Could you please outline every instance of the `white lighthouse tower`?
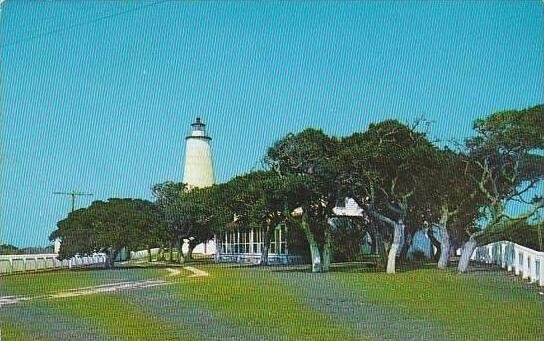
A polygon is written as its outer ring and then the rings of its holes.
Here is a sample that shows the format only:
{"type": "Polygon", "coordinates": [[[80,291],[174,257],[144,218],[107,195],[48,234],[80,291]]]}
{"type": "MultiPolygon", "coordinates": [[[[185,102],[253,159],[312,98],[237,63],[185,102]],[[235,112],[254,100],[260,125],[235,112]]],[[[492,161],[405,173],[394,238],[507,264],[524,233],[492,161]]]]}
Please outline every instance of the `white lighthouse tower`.
{"type": "Polygon", "coordinates": [[[210,186],[214,184],[214,180],[212,160],[211,147],[210,145],[211,137],[207,135],[205,128],[206,125],[202,122],[201,118],[197,117],[195,122],[191,124],[192,130],[186,138],[185,160],[184,164],[183,183],[187,184],[189,189],[197,187],[201,188],[210,186]]]}
{"type": "MultiPolygon", "coordinates": [[[[191,124],[191,131],[186,137],[186,142],[183,177],[183,181],[187,186],[188,191],[194,188],[202,188],[212,186],[214,183],[212,156],[210,143],[211,137],[207,135],[205,126],[200,117],[197,117],[194,123],[191,124]]],[[[215,254],[216,250],[216,245],[214,239],[206,243],[201,243],[194,248],[193,252],[209,255],[215,254]]],[[[187,252],[187,244],[185,243],[183,252],[187,252]]]]}

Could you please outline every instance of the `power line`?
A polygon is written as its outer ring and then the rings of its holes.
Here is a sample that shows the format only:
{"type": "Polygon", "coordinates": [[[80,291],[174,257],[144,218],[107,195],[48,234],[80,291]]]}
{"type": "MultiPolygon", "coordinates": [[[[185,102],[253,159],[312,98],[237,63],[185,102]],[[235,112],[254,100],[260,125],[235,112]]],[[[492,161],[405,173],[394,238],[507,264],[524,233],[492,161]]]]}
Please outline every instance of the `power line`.
{"type": "Polygon", "coordinates": [[[72,205],[71,208],[71,212],[75,211],[75,205],[76,197],[81,196],[91,196],[94,194],[90,193],[86,193],[74,191],[70,191],[72,192],[53,192],[54,195],[67,195],[71,196],[71,201],[72,205]]]}
{"type": "Polygon", "coordinates": [[[123,11],[118,12],[97,17],[89,20],[73,24],[65,27],[52,30],[40,33],[21,39],[8,43],[0,44],[0,47],[7,47],[16,45],[33,40],[42,38],[48,36],[68,31],[86,25],[91,24],[109,19],[120,16],[130,13],[136,12],[150,7],[170,1],[171,0],[162,0],[123,11]]]}
{"type": "Polygon", "coordinates": [[[3,31],[4,36],[10,35],[14,33],[25,33],[19,36],[23,36],[27,34],[34,34],[44,30],[44,26],[52,26],[52,29],[63,28],[65,27],[65,22],[69,20],[66,19],[74,19],[74,21],[85,21],[97,16],[101,16],[109,14],[116,13],[111,10],[106,11],[102,10],[89,13],[84,13],[86,11],[78,10],[74,10],[72,6],[68,8],[72,11],[64,11],[56,14],[38,18],[31,23],[33,27],[32,28],[27,25],[23,24],[20,26],[16,26],[12,27],[8,30],[3,31]],[[35,22],[41,26],[36,27],[35,22]],[[83,12],[84,15],[78,16],[78,15],[83,12]],[[68,13],[72,15],[72,17],[67,16],[68,13]],[[59,20],[63,21],[59,25],[59,20]],[[52,25],[45,25],[49,23],[52,25]]]}

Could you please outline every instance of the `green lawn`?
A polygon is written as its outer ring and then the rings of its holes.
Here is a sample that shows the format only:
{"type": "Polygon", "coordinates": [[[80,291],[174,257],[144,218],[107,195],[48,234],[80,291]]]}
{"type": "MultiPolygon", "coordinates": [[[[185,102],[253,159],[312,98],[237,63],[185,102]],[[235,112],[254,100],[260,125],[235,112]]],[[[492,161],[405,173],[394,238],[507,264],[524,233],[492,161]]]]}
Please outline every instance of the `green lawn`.
{"type": "Polygon", "coordinates": [[[462,275],[431,269],[409,271],[392,276],[367,273],[360,275],[358,281],[350,274],[338,273],[338,280],[350,287],[365,293],[365,298],[377,304],[396,306],[407,314],[418,318],[435,320],[449,333],[463,339],[486,339],[490,340],[503,339],[517,340],[538,339],[544,336],[544,321],[543,302],[536,289],[532,290],[525,288],[503,273],[490,273],[462,275]]]}
{"type": "Polygon", "coordinates": [[[161,268],[48,272],[2,277],[0,290],[1,296],[16,295],[37,296],[82,287],[125,281],[160,278],[169,282],[164,286],[60,299],[36,299],[0,308],[2,340],[185,340],[236,338],[308,340],[420,339],[521,340],[538,340],[542,338],[544,317],[542,297],[534,286],[528,286],[501,272],[490,271],[459,275],[451,271],[438,271],[432,268],[417,269],[393,275],[361,271],[358,266],[337,266],[329,274],[313,274],[300,267],[230,267],[197,264],[193,266],[210,273],[208,277],[188,277],[187,270],[175,277],[166,277],[167,271],[161,268]]]}
{"type": "Polygon", "coordinates": [[[33,296],[59,292],[71,289],[104,284],[128,280],[132,280],[152,278],[163,275],[167,273],[165,269],[144,268],[132,271],[127,269],[97,270],[84,270],[84,269],[37,272],[30,272],[23,274],[14,275],[2,277],[0,284],[0,290],[1,296],[10,295],[28,295],[33,296]]]}

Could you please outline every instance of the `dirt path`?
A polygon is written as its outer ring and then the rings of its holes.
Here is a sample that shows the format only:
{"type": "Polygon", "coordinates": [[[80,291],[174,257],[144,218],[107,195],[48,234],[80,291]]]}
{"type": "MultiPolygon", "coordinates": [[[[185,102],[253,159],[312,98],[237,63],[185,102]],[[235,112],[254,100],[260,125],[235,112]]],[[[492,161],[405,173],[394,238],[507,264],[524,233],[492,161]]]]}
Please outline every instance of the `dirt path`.
{"type": "MultiPolygon", "coordinates": [[[[70,289],[68,290],[51,294],[35,296],[6,296],[0,297],[0,307],[19,303],[32,300],[43,299],[58,299],[96,294],[105,293],[109,293],[124,290],[142,289],[173,284],[174,283],[160,278],[156,279],[118,282],[86,287],[70,289]]],[[[189,266],[183,268],[191,273],[191,274],[186,277],[204,277],[209,275],[208,273],[199,269],[189,266]]],[[[167,278],[181,275],[181,270],[172,268],[165,268],[168,272],[167,278]]]]}
{"type": "Polygon", "coordinates": [[[196,268],[189,266],[184,267],[185,270],[192,272],[192,275],[187,276],[190,277],[204,277],[209,276],[209,273],[205,272],[207,271],[200,270],[196,268]]]}

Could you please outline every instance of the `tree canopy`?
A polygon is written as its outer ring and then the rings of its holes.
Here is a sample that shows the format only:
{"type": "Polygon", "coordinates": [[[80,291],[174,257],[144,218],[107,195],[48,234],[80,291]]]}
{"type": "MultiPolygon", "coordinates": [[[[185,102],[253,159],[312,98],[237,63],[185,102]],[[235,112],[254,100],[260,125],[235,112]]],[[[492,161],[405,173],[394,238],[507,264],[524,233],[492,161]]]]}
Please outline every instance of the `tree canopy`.
{"type": "Polygon", "coordinates": [[[347,252],[341,250],[342,245],[332,245],[339,236],[370,236],[376,253],[387,254],[387,272],[395,272],[397,258],[405,259],[413,234],[423,230],[438,249],[438,267],[445,268],[454,251],[462,244],[462,255],[458,270],[464,271],[475,247],[479,244],[504,238],[520,238],[516,231],[528,231],[542,223],[536,218],[544,209],[544,198],[536,190],[544,178],[544,105],[538,105],[527,109],[502,111],[474,121],[475,135],[466,139],[461,149],[440,147],[430,140],[420,124],[408,125],[393,119],[370,124],[368,128],[344,137],[329,136],[321,130],[312,128],[286,135],[271,146],[264,157],[265,169],[237,176],[224,183],[205,188],[188,189],[186,184],[169,181],[153,186],[154,202],[136,199],[114,199],[93,202],[90,207],[72,212],[57,224],[58,229],[51,234],[51,239],[62,238],[61,257],[104,251],[113,259],[122,247],[131,249],[155,246],[178,248],[181,256],[183,243],[189,242],[189,258],[194,247],[218,234],[235,229],[261,229],[264,233],[261,259],[266,265],[271,235],[278,224],[287,224],[301,231],[309,248],[313,271],[328,271],[333,253],[354,255],[358,241],[351,243],[347,252]],[[337,217],[335,209],[347,199],[353,199],[362,211],[357,217],[337,217]],[[507,208],[515,203],[520,209],[517,214],[511,214],[507,208]]]}

